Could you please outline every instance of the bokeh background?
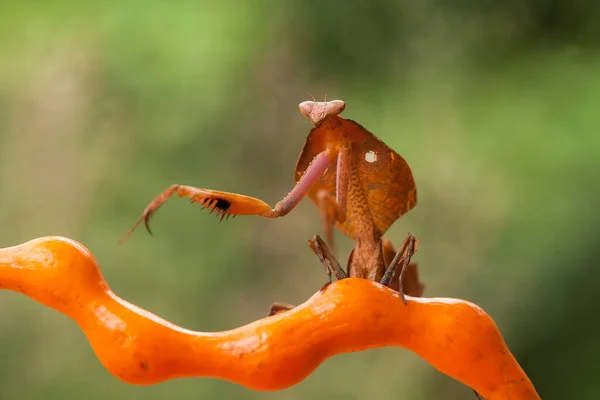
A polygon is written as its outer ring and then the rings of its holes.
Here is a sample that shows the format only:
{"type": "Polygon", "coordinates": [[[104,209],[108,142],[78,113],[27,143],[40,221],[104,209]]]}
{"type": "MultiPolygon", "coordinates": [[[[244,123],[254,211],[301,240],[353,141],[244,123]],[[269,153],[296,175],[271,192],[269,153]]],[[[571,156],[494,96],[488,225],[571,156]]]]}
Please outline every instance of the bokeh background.
{"type": "MultiPolygon", "coordinates": [[[[153,197],[173,183],[244,193],[274,204],[292,188],[295,162],[311,125],[298,111],[297,104],[313,97],[346,100],[344,116],[358,121],[403,155],[414,169],[420,203],[386,233],[398,244],[410,230],[421,239],[417,259],[428,296],[458,296],[478,303],[495,318],[510,347],[544,399],[600,399],[599,267],[600,133],[600,53],[598,49],[600,3],[561,0],[479,1],[245,1],[0,1],[0,246],[11,246],[42,235],[64,235],[82,242],[94,252],[110,285],[119,295],[182,326],[207,331],[230,329],[263,316],[272,301],[301,303],[325,283],[322,268],[305,241],[322,230],[317,209],[307,200],[284,219],[240,217],[219,224],[214,216],[185,200],[173,198],[153,218],[154,237],[139,229],[123,246],[117,243],[153,197]]],[[[240,399],[471,399],[472,392],[403,349],[387,348],[333,357],[297,386],[275,393],[254,392],[231,383],[209,379],[183,379],[148,387],[129,386],[110,375],[99,363],[79,328],[70,319],[13,292],[0,292],[0,399],[126,399],[213,398],[230,395],[240,399]]],[[[343,260],[352,242],[338,234],[343,260]]]]}

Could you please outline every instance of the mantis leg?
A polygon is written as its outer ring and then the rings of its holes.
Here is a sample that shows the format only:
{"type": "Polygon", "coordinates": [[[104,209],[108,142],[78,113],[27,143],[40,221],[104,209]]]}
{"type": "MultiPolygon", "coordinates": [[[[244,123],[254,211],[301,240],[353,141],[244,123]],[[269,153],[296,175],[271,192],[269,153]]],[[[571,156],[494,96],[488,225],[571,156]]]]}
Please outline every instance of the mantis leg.
{"type": "Polygon", "coordinates": [[[411,258],[417,250],[418,241],[414,235],[409,233],[407,237],[404,241],[399,251],[398,251],[385,272],[380,282],[382,285],[389,286],[392,278],[395,275],[399,265],[401,264],[400,272],[398,282],[399,280],[399,286],[398,291],[404,303],[407,305],[403,288],[403,279],[411,258]]]}
{"type": "Polygon", "coordinates": [[[331,163],[331,153],[327,150],[325,150],[318,154],[309,165],[302,176],[291,191],[280,201],[276,205],[271,214],[262,214],[267,217],[275,218],[287,215],[305,196],[311,188],[325,172],[331,163]]]}
{"type": "Polygon", "coordinates": [[[333,254],[336,253],[333,234],[333,228],[337,222],[343,223],[346,219],[346,209],[348,188],[351,172],[351,163],[352,155],[350,146],[344,146],[338,151],[336,174],[336,192],[335,197],[326,190],[320,190],[317,194],[317,205],[321,215],[324,228],[325,236],[333,254]]]}
{"type": "Polygon", "coordinates": [[[333,255],[331,251],[327,245],[319,235],[315,235],[313,238],[308,241],[309,246],[318,257],[323,265],[328,276],[328,283],[332,283],[332,275],[335,275],[338,280],[344,279],[348,277],[346,273],[341,267],[338,261],[333,255]]]}
{"type": "Polygon", "coordinates": [[[202,209],[209,208],[211,213],[215,211],[221,220],[225,217],[240,215],[259,215],[271,211],[271,207],[266,203],[258,199],[238,194],[198,188],[190,186],[175,184],[165,190],[149,204],[134,225],[124,236],[120,241],[121,242],[128,238],[142,221],[150,234],[152,234],[149,225],[149,220],[160,207],[172,196],[176,194],[180,197],[188,197],[190,201],[201,205],[202,209]]]}
{"type": "MultiPolygon", "coordinates": [[[[332,281],[332,275],[335,275],[337,280],[347,278],[347,275],[333,255],[327,245],[320,236],[316,235],[308,241],[309,246],[318,257],[323,265],[328,276],[328,281],[323,288],[327,287],[332,281]]],[[[285,303],[275,302],[270,307],[268,315],[269,316],[275,315],[293,309],[295,306],[285,303]]]]}
{"type": "Polygon", "coordinates": [[[275,302],[270,306],[268,316],[270,316],[282,313],[286,311],[288,311],[294,308],[295,306],[285,303],[275,302]]]}
{"type": "Polygon", "coordinates": [[[338,216],[341,212],[334,196],[329,192],[325,190],[320,190],[317,194],[317,203],[321,216],[325,236],[333,254],[337,254],[334,242],[334,227],[338,218],[338,216]]]}
{"type": "Polygon", "coordinates": [[[149,233],[152,233],[149,227],[149,220],[153,215],[172,195],[176,194],[180,197],[187,197],[193,202],[202,205],[202,208],[209,208],[211,213],[215,211],[221,220],[225,217],[240,215],[258,215],[269,218],[275,218],[283,216],[290,212],[302,199],[327,169],[331,162],[330,152],[326,150],[316,156],[291,191],[284,199],[277,203],[274,209],[262,200],[244,195],[175,184],[165,190],[150,203],[133,226],[119,242],[123,242],[137,227],[143,221],[149,233]]]}
{"type": "Polygon", "coordinates": [[[336,175],[336,200],[340,210],[340,212],[337,218],[341,224],[346,221],[346,210],[348,187],[351,174],[352,150],[351,145],[341,147],[338,153],[336,175]]]}
{"type": "MultiPolygon", "coordinates": [[[[409,262],[402,284],[403,289],[405,294],[414,297],[422,297],[424,290],[424,284],[419,279],[418,263],[409,262]]],[[[386,269],[390,266],[397,252],[392,243],[389,239],[382,238],[383,256],[386,269]]],[[[396,291],[399,291],[400,275],[401,272],[397,267],[395,272],[387,286],[396,291]]]]}

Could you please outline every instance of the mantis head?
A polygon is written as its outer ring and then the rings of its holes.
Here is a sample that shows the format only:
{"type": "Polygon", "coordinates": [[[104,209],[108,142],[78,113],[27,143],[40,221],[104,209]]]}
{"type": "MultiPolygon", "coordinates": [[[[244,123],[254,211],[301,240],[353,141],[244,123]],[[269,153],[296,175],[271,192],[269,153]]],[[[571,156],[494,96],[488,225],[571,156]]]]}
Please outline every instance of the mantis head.
{"type": "Polygon", "coordinates": [[[315,127],[321,123],[324,120],[330,117],[336,116],[343,112],[345,108],[345,102],[341,100],[334,100],[332,101],[324,102],[306,101],[299,104],[299,109],[302,114],[309,118],[315,127]]]}

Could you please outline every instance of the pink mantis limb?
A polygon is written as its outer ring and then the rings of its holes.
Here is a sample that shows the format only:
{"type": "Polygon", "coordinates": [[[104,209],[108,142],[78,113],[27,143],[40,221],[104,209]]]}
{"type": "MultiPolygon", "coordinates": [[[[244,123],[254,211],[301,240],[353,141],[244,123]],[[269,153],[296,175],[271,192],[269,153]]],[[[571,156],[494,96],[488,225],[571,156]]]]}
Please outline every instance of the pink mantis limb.
{"type": "Polygon", "coordinates": [[[318,154],[309,165],[304,173],[293,188],[284,199],[278,202],[275,207],[271,212],[264,213],[263,216],[271,218],[275,218],[287,215],[306,195],[310,189],[325,172],[332,162],[331,152],[329,150],[325,150],[318,154]]]}
{"type": "Polygon", "coordinates": [[[351,173],[352,153],[352,146],[349,144],[340,148],[337,159],[336,180],[336,200],[339,207],[339,211],[337,218],[340,223],[345,222],[346,216],[346,210],[348,187],[351,173]]]}
{"type": "Polygon", "coordinates": [[[180,197],[187,197],[193,202],[199,204],[204,208],[208,208],[222,219],[226,217],[240,215],[258,215],[269,218],[277,218],[288,214],[306,195],[310,189],[325,172],[332,162],[333,157],[329,150],[324,150],[315,157],[300,179],[289,194],[272,209],[267,203],[259,199],[238,194],[175,184],[165,190],[150,203],[133,226],[119,242],[124,242],[140,223],[144,223],[148,232],[152,233],[149,227],[149,220],[153,215],[172,195],[176,194],[180,197]]]}

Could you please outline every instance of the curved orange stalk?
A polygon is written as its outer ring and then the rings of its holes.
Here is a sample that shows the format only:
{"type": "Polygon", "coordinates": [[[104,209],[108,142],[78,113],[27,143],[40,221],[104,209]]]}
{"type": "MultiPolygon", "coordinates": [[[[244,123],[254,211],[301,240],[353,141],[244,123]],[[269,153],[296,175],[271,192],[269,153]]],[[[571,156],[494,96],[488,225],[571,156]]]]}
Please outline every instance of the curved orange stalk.
{"type": "Polygon", "coordinates": [[[183,377],[212,377],[228,380],[256,390],[280,390],[302,381],[327,358],[337,354],[387,346],[400,346],[417,353],[437,369],[473,388],[487,400],[516,399],[539,399],[534,387],[509,350],[492,319],[476,305],[462,300],[446,298],[414,298],[407,296],[408,306],[404,305],[398,293],[379,284],[365,279],[351,278],[337,281],[315,294],[306,302],[287,312],[259,320],[230,331],[207,333],[186,330],[156,316],[120,298],[112,292],[103,277],[96,260],[86,247],[72,240],[60,237],[43,237],[12,247],[0,249],[0,287],[22,293],[71,317],[85,333],[98,358],[111,373],[124,381],[134,384],[146,385],[183,377]]]}

